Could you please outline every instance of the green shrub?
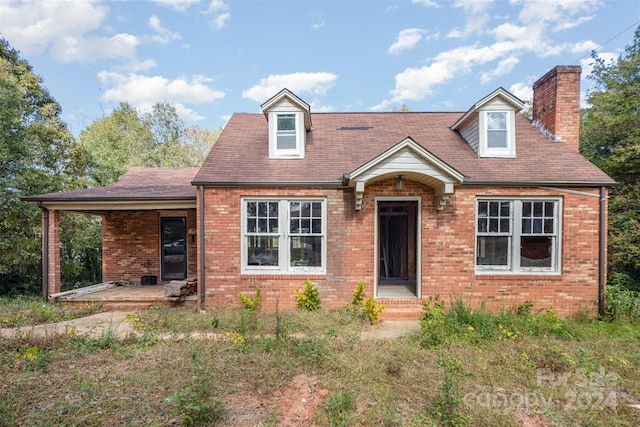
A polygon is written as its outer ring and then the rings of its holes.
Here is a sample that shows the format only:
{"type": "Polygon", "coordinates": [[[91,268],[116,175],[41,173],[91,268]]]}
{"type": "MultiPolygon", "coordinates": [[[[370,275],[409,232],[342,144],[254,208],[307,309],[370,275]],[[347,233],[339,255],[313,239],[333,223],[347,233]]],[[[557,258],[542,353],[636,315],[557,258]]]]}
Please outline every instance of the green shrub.
{"type": "Polygon", "coordinates": [[[380,319],[380,314],[385,309],[384,305],[378,304],[373,297],[365,298],[365,283],[361,280],[354,290],[351,304],[347,307],[348,311],[353,312],[359,317],[366,320],[372,324],[377,323],[380,319]]]}
{"type": "Polygon", "coordinates": [[[261,288],[258,287],[253,298],[249,298],[242,293],[238,294],[238,297],[243,304],[243,308],[252,311],[259,311],[260,307],[261,299],[261,288]]]}
{"type": "Polygon", "coordinates": [[[380,319],[380,313],[385,310],[385,306],[377,303],[373,297],[368,297],[363,301],[362,306],[362,310],[367,320],[372,324],[377,323],[380,319]]]}
{"type": "Polygon", "coordinates": [[[296,302],[296,306],[300,309],[311,311],[318,311],[320,308],[320,300],[319,291],[317,287],[309,280],[305,280],[302,292],[299,288],[295,288],[296,302]]]}
{"type": "Polygon", "coordinates": [[[608,318],[612,320],[625,318],[634,321],[640,320],[640,298],[638,292],[626,288],[618,285],[609,285],[606,290],[606,313],[608,318]]]}
{"type": "Polygon", "coordinates": [[[351,304],[352,306],[359,307],[361,306],[364,300],[365,290],[365,285],[364,281],[360,281],[354,290],[352,299],[351,304]]]}

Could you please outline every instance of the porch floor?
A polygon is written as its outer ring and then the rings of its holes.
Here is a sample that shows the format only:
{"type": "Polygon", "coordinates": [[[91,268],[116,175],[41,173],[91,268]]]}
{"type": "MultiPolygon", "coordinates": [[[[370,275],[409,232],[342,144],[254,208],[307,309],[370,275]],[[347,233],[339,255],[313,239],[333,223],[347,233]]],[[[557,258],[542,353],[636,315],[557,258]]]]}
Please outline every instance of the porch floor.
{"type": "Polygon", "coordinates": [[[416,288],[416,280],[407,280],[381,279],[378,284],[378,298],[393,299],[418,299],[415,292],[416,288]]]}
{"type": "MultiPolygon", "coordinates": [[[[56,301],[75,302],[125,302],[134,303],[138,302],[143,303],[168,303],[173,302],[166,297],[165,293],[164,284],[132,286],[116,286],[106,289],[84,294],[63,296],[56,298],[56,301]]],[[[197,294],[185,296],[184,301],[197,301],[197,294]]]]}

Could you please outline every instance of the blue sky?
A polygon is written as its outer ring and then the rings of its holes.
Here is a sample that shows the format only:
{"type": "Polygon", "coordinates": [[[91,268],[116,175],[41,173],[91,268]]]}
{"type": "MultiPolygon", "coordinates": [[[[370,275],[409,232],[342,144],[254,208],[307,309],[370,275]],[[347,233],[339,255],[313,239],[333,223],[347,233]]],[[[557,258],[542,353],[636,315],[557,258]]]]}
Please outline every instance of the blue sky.
{"type": "Polygon", "coordinates": [[[285,86],[311,105],[312,111],[390,111],[406,104],[411,111],[463,111],[499,86],[524,99],[530,97],[532,83],[555,65],[583,65],[583,91],[589,88],[590,52],[596,48],[603,59],[616,58],[632,40],[634,30],[640,23],[640,2],[636,0],[520,0],[286,1],[159,0],[135,1],[48,0],[42,1],[0,0],[0,34],[28,61],[63,108],[63,117],[75,135],[124,100],[144,111],[156,102],[173,102],[184,122],[212,130],[224,125],[233,112],[259,112],[261,104],[285,86]]]}

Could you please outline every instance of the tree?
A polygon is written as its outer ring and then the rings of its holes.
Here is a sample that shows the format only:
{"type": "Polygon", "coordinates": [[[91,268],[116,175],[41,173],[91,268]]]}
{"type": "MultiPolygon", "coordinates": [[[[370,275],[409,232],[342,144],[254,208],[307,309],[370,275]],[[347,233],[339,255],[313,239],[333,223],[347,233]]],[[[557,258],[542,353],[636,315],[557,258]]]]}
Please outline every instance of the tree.
{"type": "Polygon", "coordinates": [[[633,42],[617,60],[607,63],[594,53],[593,58],[595,62],[592,73],[588,78],[594,82],[594,88],[588,93],[587,100],[591,107],[583,111],[581,134],[581,151],[585,156],[615,179],[620,185],[611,189],[609,203],[609,278],[617,281],[621,280],[630,287],[640,289],[640,93],[640,25],[635,32],[633,42]]]}
{"type": "Polygon", "coordinates": [[[23,196],[78,188],[87,183],[83,176],[86,153],[75,141],[60,117],[61,107],[42,85],[42,79],[33,72],[29,63],[21,58],[5,39],[0,39],[0,207],[0,293],[28,291],[38,289],[41,278],[41,222],[40,209],[35,205],[20,201],[23,196]]]}
{"type": "Polygon", "coordinates": [[[152,167],[177,167],[200,166],[221,132],[221,128],[215,131],[204,130],[194,126],[187,128],[178,115],[174,105],[167,103],[156,103],[148,113],[141,113],[127,103],[121,103],[111,114],[95,121],[80,133],[80,141],[92,158],[90,174],[96,185],[102,186],[114,183],[130,168],[135,166],[152,167]]]}

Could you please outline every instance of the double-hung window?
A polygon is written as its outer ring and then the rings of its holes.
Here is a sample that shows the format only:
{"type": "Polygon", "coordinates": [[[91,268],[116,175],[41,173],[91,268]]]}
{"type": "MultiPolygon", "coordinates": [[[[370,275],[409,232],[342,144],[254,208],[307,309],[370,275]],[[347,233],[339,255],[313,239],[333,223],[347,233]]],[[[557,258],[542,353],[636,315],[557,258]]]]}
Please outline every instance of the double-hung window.
{"type": "Polygon", "coordinates": [[[479,153],[481,157],[515,157],[516,153],[515,146],[515,117],[513,111],[482,111],[480,114],[480,130],[479,153]]]}
{"type": "Polygon", "coordinates": [[[521,272],[559,272],[560,234],[560,199],[477,199],[476,244],[476,270],[480,272],[486,271],[521,272]]]}
{"type": "Polygon", "coordinates": [[[296,115],[297,114],[277,114],[277,124],[276,147],[277,151],[284,150],[297,150],[296,115]]]}
{"type": "Polygon", "coordinates": [[[311,272],[324,273],[326,264],[326,214],[325,201],[320,199],[263,200],[246,198],[243,202],[243,237],[242,252],[243,272],[258,270],[277,273],[304,273],[311,272]]]}
{"type": "Polygon", "coordinates": [[[507,119],[507,112],[487,112],[487,146],[489,149],[494,148],[501,148],[506,149],[508,148],[507,119]]]}

